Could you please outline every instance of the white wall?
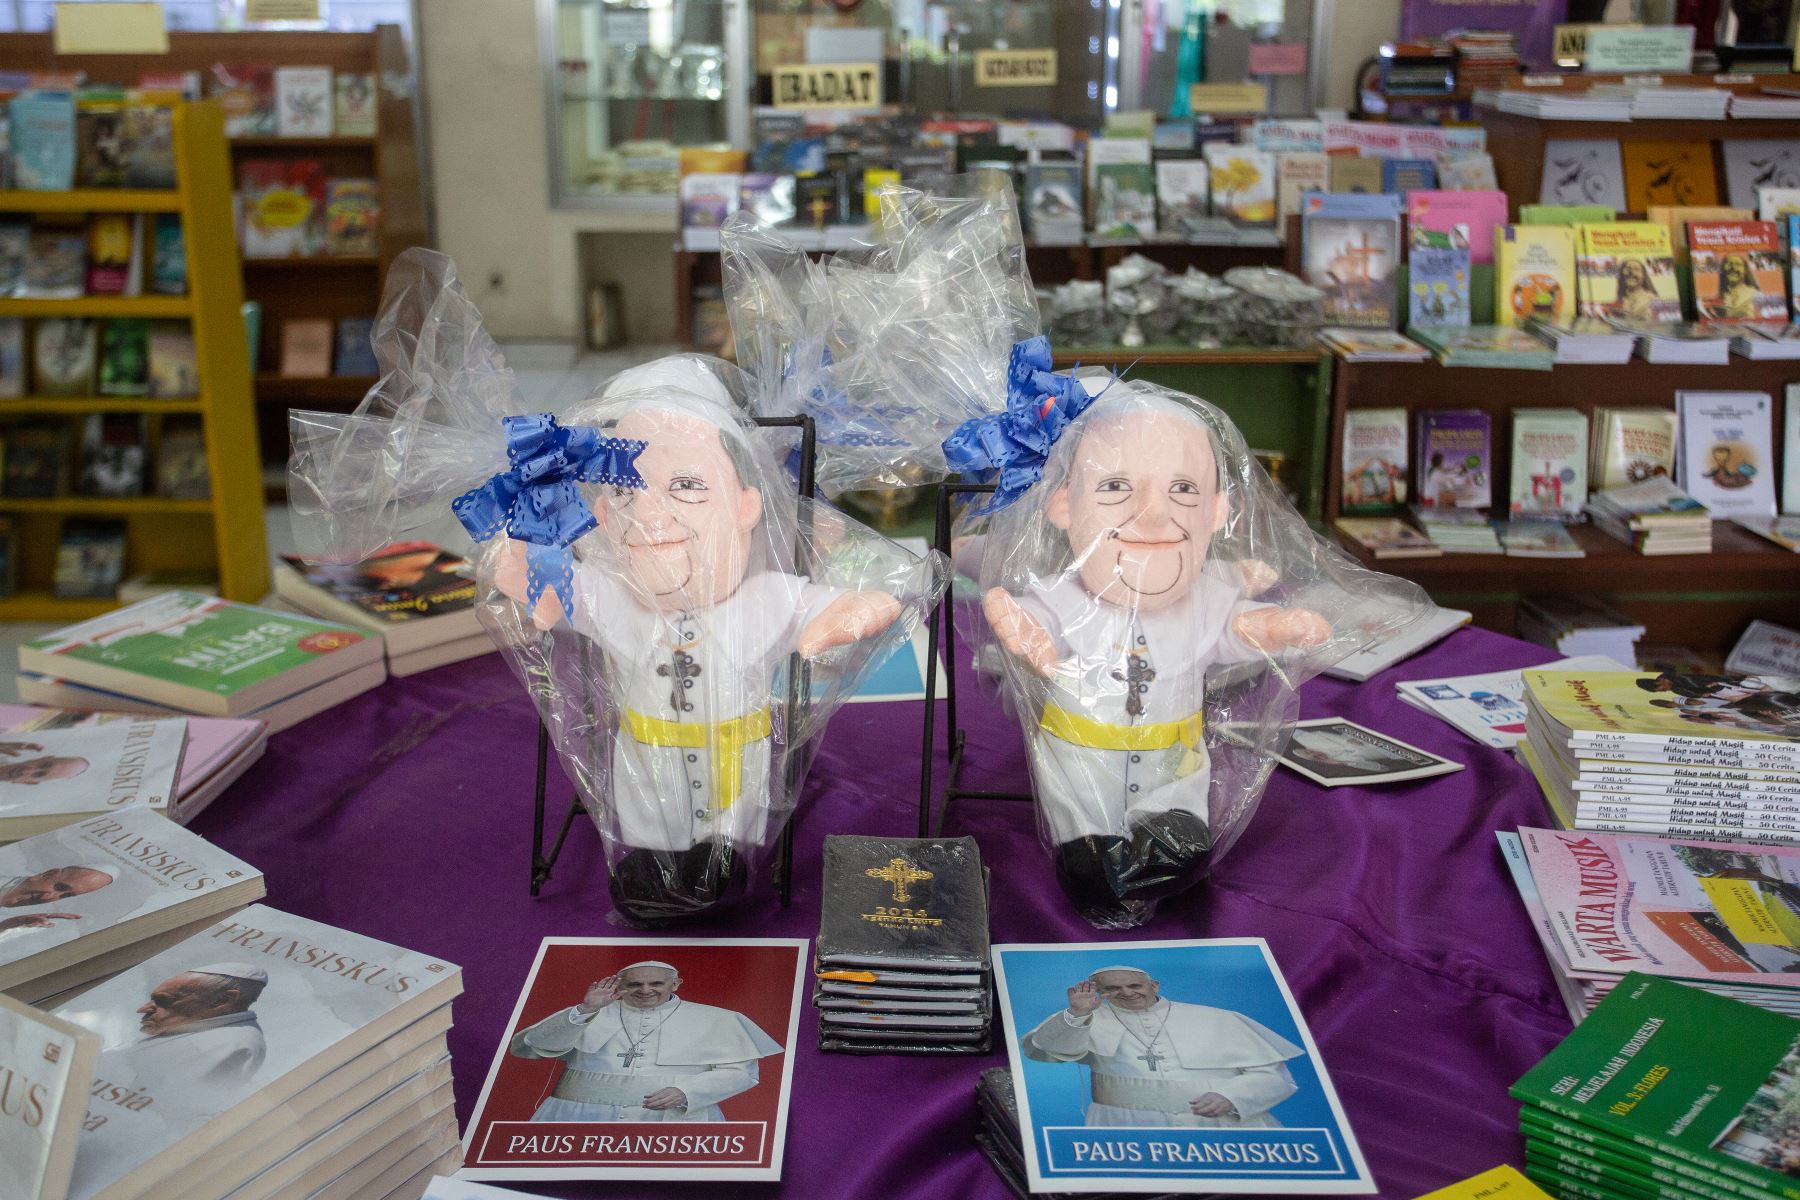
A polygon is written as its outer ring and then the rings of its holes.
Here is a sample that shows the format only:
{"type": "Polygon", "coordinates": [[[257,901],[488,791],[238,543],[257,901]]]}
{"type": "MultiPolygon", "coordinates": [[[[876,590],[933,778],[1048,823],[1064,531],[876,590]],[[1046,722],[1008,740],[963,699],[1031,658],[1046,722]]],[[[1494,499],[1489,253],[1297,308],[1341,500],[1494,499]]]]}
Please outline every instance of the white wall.
{"type": "Polygon", "coordinates": [[[1376,54],[1381,42],[1393,40],[1398,33],[1402,0],[1328,0],[1332,5],[1332,33],[1323,50],[1327,61],[1325,104],[1329,108],[1348,109],[1355,105],[1355,75],[1359,65],[1376,54]]]}

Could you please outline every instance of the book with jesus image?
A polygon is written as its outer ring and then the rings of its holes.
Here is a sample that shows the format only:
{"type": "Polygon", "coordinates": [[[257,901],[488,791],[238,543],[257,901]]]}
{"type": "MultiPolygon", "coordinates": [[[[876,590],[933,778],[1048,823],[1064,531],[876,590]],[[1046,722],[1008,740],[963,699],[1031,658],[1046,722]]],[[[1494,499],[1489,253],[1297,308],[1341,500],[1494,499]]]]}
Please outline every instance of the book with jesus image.
{"type": "MultiPolygon", "coordinates": [[[[222,1156],[251,1154],[296,1120],[308,1095],[321,1104],[341,1099],[349,1086],[365,1079],[333,1074],[360,1060],[379,1071],[383,1054],[411,1036],[410,1053],[435,1058],[447,1019],[447,1005],[461,990],[460,968],[428,956],[255,904],[75,997],[55,1010],[56,1016],[100,1035],[101,1050],[70,1188],[70,1200],[122,1200],[164,1193],[192,1200],[225,1195],[225,1190],[189,1186],[189,1180],[215,1170],[222,1156]],[[414,1027],[441,1009],[445,1014],[420,1034],[414,1027]]],[[[259,1172],[275,1164],[250,1162],[246,1168],[259,1172]]],[[[218,1180],[233,1191],[245,1180],[218,1180]]]]}
{"type": "Polygon", "coordinates": [[[8,842],[58,828],[98,815],[117,812],[140,805],[166,814],[177,794],[178,775],[186,740],[186,721],[177,720],[0,734],[0,842],[8,842]]]}
{"type": "Polygon", "coordinates": [[[100,815],[0,848],[0,990],[31,1004],[141,961],[264,896],[263,873],[145,806],[100,815]]]}
{"type": "Polygon", "coordinates": [[[1146,1191],[1185,1193],[1367,1194],[1377,1189],[1307,1024],[1262,938],[1001,945],[993,948],[1030,1192],[1146,1191]]]}
{"type": "Polygon", "coordinates": [[[807,948],[805,939],[547,938],[542,942],[466,1129],[462,1178],[480,1180],[644,1180],[777,1181],[781,1177],[807,948]]]}
{"type": "Polygon", "coordinates": [[[89,1031],[0,995],[0,1097],[0,1164],[4,1169],[0,1194],[25,1200],[64,1200],[98,1052],[98,1039],[89,1031]]]}

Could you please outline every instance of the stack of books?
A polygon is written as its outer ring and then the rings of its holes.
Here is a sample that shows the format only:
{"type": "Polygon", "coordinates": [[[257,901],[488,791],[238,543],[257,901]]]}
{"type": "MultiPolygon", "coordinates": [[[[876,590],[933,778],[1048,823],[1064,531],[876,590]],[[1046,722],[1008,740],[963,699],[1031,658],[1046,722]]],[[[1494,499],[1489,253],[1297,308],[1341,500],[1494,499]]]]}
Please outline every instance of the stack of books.
{"type": "Polygon", "coordinates": [[[984,1054],[990,1051],[993,1008],[986,875],[975,839],[901,839],[835,835],[825,839],[823,896],[813,999],[821,1014],[821,1050],[868,1054],[984,1054]]]}
{"type": "Polygon", "coordinates": [[[1732,844],[1525,828],[1497,834],[1507,865],[1534,926],[1572,1020],[1577,1024],[1632,971],[1666,977],[1771,1011],[1800,1016],[1800,979],[1789,969],[1798,955],[1793,945],[1765,941],[1767,930],[1793,921],[1787,878],[1800,868],[1800,851],[1732,844]]]}
{"type": "Polygon", "coordinates": [[[1413,516],[1430,541],[1448,553],[1499,554],[1505,553],[1492,522],[1482,510],[1473,509],[1416,505],[1412,509],[1413,516]]]}
{"type": "Polygon", "coordinates": [[[1508,556],[1540,558],[1583,558],[1587,553],[1560,522],[1544,519],[1526,518],[1508,521],[1500,524],[1498,533],[1505,552],[1508,556]]]}
{"type": "Polygon", "coordinates": [[[1376,560],[1408,558],[1441,557],[1444,551],[1428,537],[1398,517],[1340,517],[1333,524],[1339,533],[1366,551],[1376,560]]]}
{"type": "Polygon", "coordinates": [[[1637,355],[1654,365],[1727,365],[1730,359],[1731,332],[1709,325],[1685,321],[1641,322],[1609,317],[1618,328],[1637,337],[1637,355]]]}
{"type": "Polygon", "coordinates": [[[1549,668],[1524,671],[1527,736],[1515,749],[1537,778],[1561,827],[1628,833],[1780,843],[1800,842],[1800,743],[1786,722],[1800,698],[1782,686],[1791,681],[1754,677],[1570,671],[1549,668]]]}
{"type": "Polygon", "coordinates": [[[144,723],[48,730],[0,742],[0,843],[26,838],[125,808],[140,805],[164,814],[173,806],[186,737],[185,721],[165,720],[144,723]]]}
{"type": "Polygon", "coordinates": [[[1526,328],[1554,348],[1554,362],[1559,363],[1621,365],[1629,361],[1635,352],[1636,337],[1601,319],[1581,316],[1558,318],[1529,317],[1526,328]]]}
{"type": "Polygon", "coordinates": [[[260,899],[266,893],[261,872],[173,823],[148,807],[139,806],[101,815],[0,848],[0,990],[27,1003],[42,1004],[60,994],[134,965],[260,899]]]}
{"type": "Polygon", "coordinates": [[[1537,370],[1548,371],[1552,369],[1555,356],[1542,340],[1523,329],[1507,325],[1432,326],[1411,325],[1408,334],[1434,353],[1440,364],[1447,367],[1476,367],[1537,370]]]}
{"type": "Polygon", "coordinates": [[[1656,476],[1641,482],[1593,493],[1585,509],[1595,527],[1646,555],[1711,553],[1713,540],[1712,516],[1709,510],[1664,476],[1656,476]]]}
{"type": "Polygon", "coordinates": [[[23,1098],[14,1127],[0,1142],[6,1149],[7,1194],[38,1200],[66,1200],[77,1142],[86,1114],[99,1040],[93,1033],[0,995],[0,1046],[6,1046],[8,1088],[23,1098]]]}
{"type": "Polygon", "coordinates": [[[1593,86],[1587,93],[1590,98],[1612,100],[1623,99],[1630,103],[1632,119],[1686,119],[1725,120],[1733,95],[1728,89],[1654,85],[1614,84],[1593,86]]]}
{"type": "MultiPolygon", "coordinates": [[[[268,727],[263,721],[186,717],[186,744],[182,751],[173,802],[165,809],[168,817],[187,825],[266,752],[268,727]]],[[[14,734],[69,729],[122,722],[150,722],[158,719],[146,714],[105,713],[0,704],[0,728],[14,734]]]]}
{"type": "Polygon", "coordinates": [[[1635,663],[1635,645],[1645,635],[1646,627],[1600,597],[1587,598],[1568,595],[1521,596],[1516,613],[1516,630],[1520,638],[1557,650],[1567,657],[1602,656],[1616,662],[1635,663]]]}
{"type": "Polygon", "coordinates": [[[1766,90],[1759,93],[1741,93],[1733,96],[1729,115],[1733,118],[1758,119],[1800,119],[1800,98],[1777,90],[1766,90]]]}
{"type": "Polygon", "coordinates": [[[1391,330],[1330,327],[1319,330],[1318,338],[1320,343],[1349,362],[1420,362],[1433,356],[1430,350],[1405,336],[1391,330]]]}
{"type": "Polygon", "coordinates": [[[191,593],[172,592],[35,639],[20,648],[19,695],[28,701],[57,707],[160,713],[187,712],[205,716],[258,719],[274,733],[374,688],[386,678],[382,641],[350,627],[191,593]]]}
{"type": "Polygon", "coordinates": [[[1731,351],[1742,357],[1754,361],[1800,359],[1800,329],[1791,324],[1744,322],[1719,325],[1731,334],[1731,351]]]}
{"type": "Polygon", "coordinates": [[[1800,1091],[1795,1050],[1800,1021],[1664,979],[1633,973],[1566,1039],[1510,1089],[1520,1102],[1528,1175],[1555,1195],[1569,1197],[1786,1197],[1794,1193],[1792,1114],[1800,1091]]]}
{"type": "MultiPolygon", "coordinates": [[[[1028,1177],[1014,1081],[1008,1068],[988,1068],[980,1074],[976,1089],[978,1124],[975,1139],[980,1151],[1012,1193],[1021,1200],[1054,1200],[1065,1193],[1030,1192],[1027,1182],[1028,1177]]],[[[1097,1191],[1085,1191],[1080,1194],[1087,1198],[1121,1197],[1140,1194],[1097,1191]]]]}
{"type": "Polygon", "coordinates": [[[150,1195],[180,1196],[184,1200],[259,1200],[292,1196],[334,1200],[386,1195],[413,1173],[453,1151],[457,1137],[446,1040],[452,1000],[462,989],[455,965],[255,904],[55,1008],[51,1015],[98,1035],[101,1048],[93,1080],[70,1081],[89,1102],[90,1119],[78,1137],[69,1200],[111,1200],[150,1195]]]}
{"type": "Polygon", "coordinates": [[[1582,93],[1529,92],[1514,90],[1482,91],[1475,93],[1474,98],[1476,105],[1495,108],[1500,111],[1549,120],[1629,122],[1631,118],[1631,100],[1622,98],[1591,97],[1582,93]]]}
{"type": "Polygon", "coordinates": [[[379,635],[385,643],[388,675],[404,676],[493,652],[496,647],[479,624],[473,567],[468,561],[430,542],[414,541],[390,545],[368,560],[347,565],[309,564],[297,557],[285,556],[274,565],[273,578],[276,595],[302,613],[348,625],[379,635]]]}

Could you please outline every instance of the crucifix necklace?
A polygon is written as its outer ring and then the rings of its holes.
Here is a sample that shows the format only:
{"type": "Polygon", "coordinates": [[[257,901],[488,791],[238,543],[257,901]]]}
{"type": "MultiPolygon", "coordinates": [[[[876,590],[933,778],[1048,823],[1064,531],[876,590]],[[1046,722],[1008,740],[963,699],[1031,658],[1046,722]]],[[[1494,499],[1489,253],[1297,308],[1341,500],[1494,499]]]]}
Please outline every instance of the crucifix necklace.
{"type": "Polygon", "coordinates": [[[638,1038],[632,1039],[630,1033],[624,1031],[624,1021],[621,1021],[622,1031],[628,1039],[628,1047],[616,1055],[627,1069],[633,1066],[636,1060],[647,1056],[649,1052],[639,1049],[673,1014],[681,1001],[678,996],[666,1014],[638,1038]]]}
{"type": "Polygon", "coordinates": [[[1172,1013],[1172,1007],[1165,1011],[1162,1021],[1147,1042],[1133,1027],[1133,1024],[1127,1022],[1121,1018],[1120,1023],[1123,1029],[1144,1048],[1145,1053],[1135,1056],[1141,1061],[1145,1062],[1148,1069],[1153,1072],[1157,1071],[1160,1063],[1170,1056],[1155,1052],[1154,1046],[1160,1039],[1172,1013]]]}

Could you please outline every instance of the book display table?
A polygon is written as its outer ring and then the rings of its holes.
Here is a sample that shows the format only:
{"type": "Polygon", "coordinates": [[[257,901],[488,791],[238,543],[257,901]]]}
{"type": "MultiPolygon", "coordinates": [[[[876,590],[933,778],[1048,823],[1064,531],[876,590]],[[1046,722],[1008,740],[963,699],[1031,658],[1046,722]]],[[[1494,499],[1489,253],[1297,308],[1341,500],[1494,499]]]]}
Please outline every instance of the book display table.
{"type": "MultiPolygon", "coordinates": [[[[1317,1040],[1384,1197],[1410,1198],[1524,1155],[1509,1086],[1559,1042],[1571,1027],[1534,933],[1505,869],[1492,831],[1549,822],[1538,788],[1508,754],[1482,746],[1395,699],[1394,681],[1517,668],[1554,660],[1554,652],[1471,627],[1361,686],[1322,678],[1304,687],[1302,718],[1337,714],[1468,765],[1456,774],[1378,789],[1324,789],[1278,768],[1256,815],[1205,891],[1166,904],[1146,927],[1109,936],[1084,924],[1057,888],[1029,806],[971,800],[955,806],[944,835],[974,834],[992,871],[992,935],[996,943],[1265,936],[1317,1040]]],[[[450,1035],[459,1117],[466,1121],[542,937],[615,934],[596,832],[582,819],[538,900],[520,884],[528,858],[536,716],[497,654],[395,681],[272,738],[266,757],[195,823],[194,830],[266,872],[269,905],[458,962],[467,982],[450,1035]]],[[[827,1056],[816,1048],[816,1009],[802,1014],[783,1183],[742,1187],[744,1194],[799,1197],[958,1197],[1000,1200],[1009,1193],[974,1145],[976,1078],[1006,1057],[827,1056]]],[[[797,826],[793,906],[783,911],[764,875],[749,901],[724,918],[651,936],[813,936],[818,930],[822,838],[829,832],[908,836],[917,824],[919,709],[914,703],[849,705],[833,719],[807,783],[797,826]]],[[[957,663],[970,786],[1018,790],[1027,780],[1019,731],[963,663],[957,663]]],[[[520,1185],[546,1196],[717,1196],[719,1184],[573,1183],[520,1185]]],[[[566,780],[553,778],[553,805],[570,795],[566,780]]]]}

